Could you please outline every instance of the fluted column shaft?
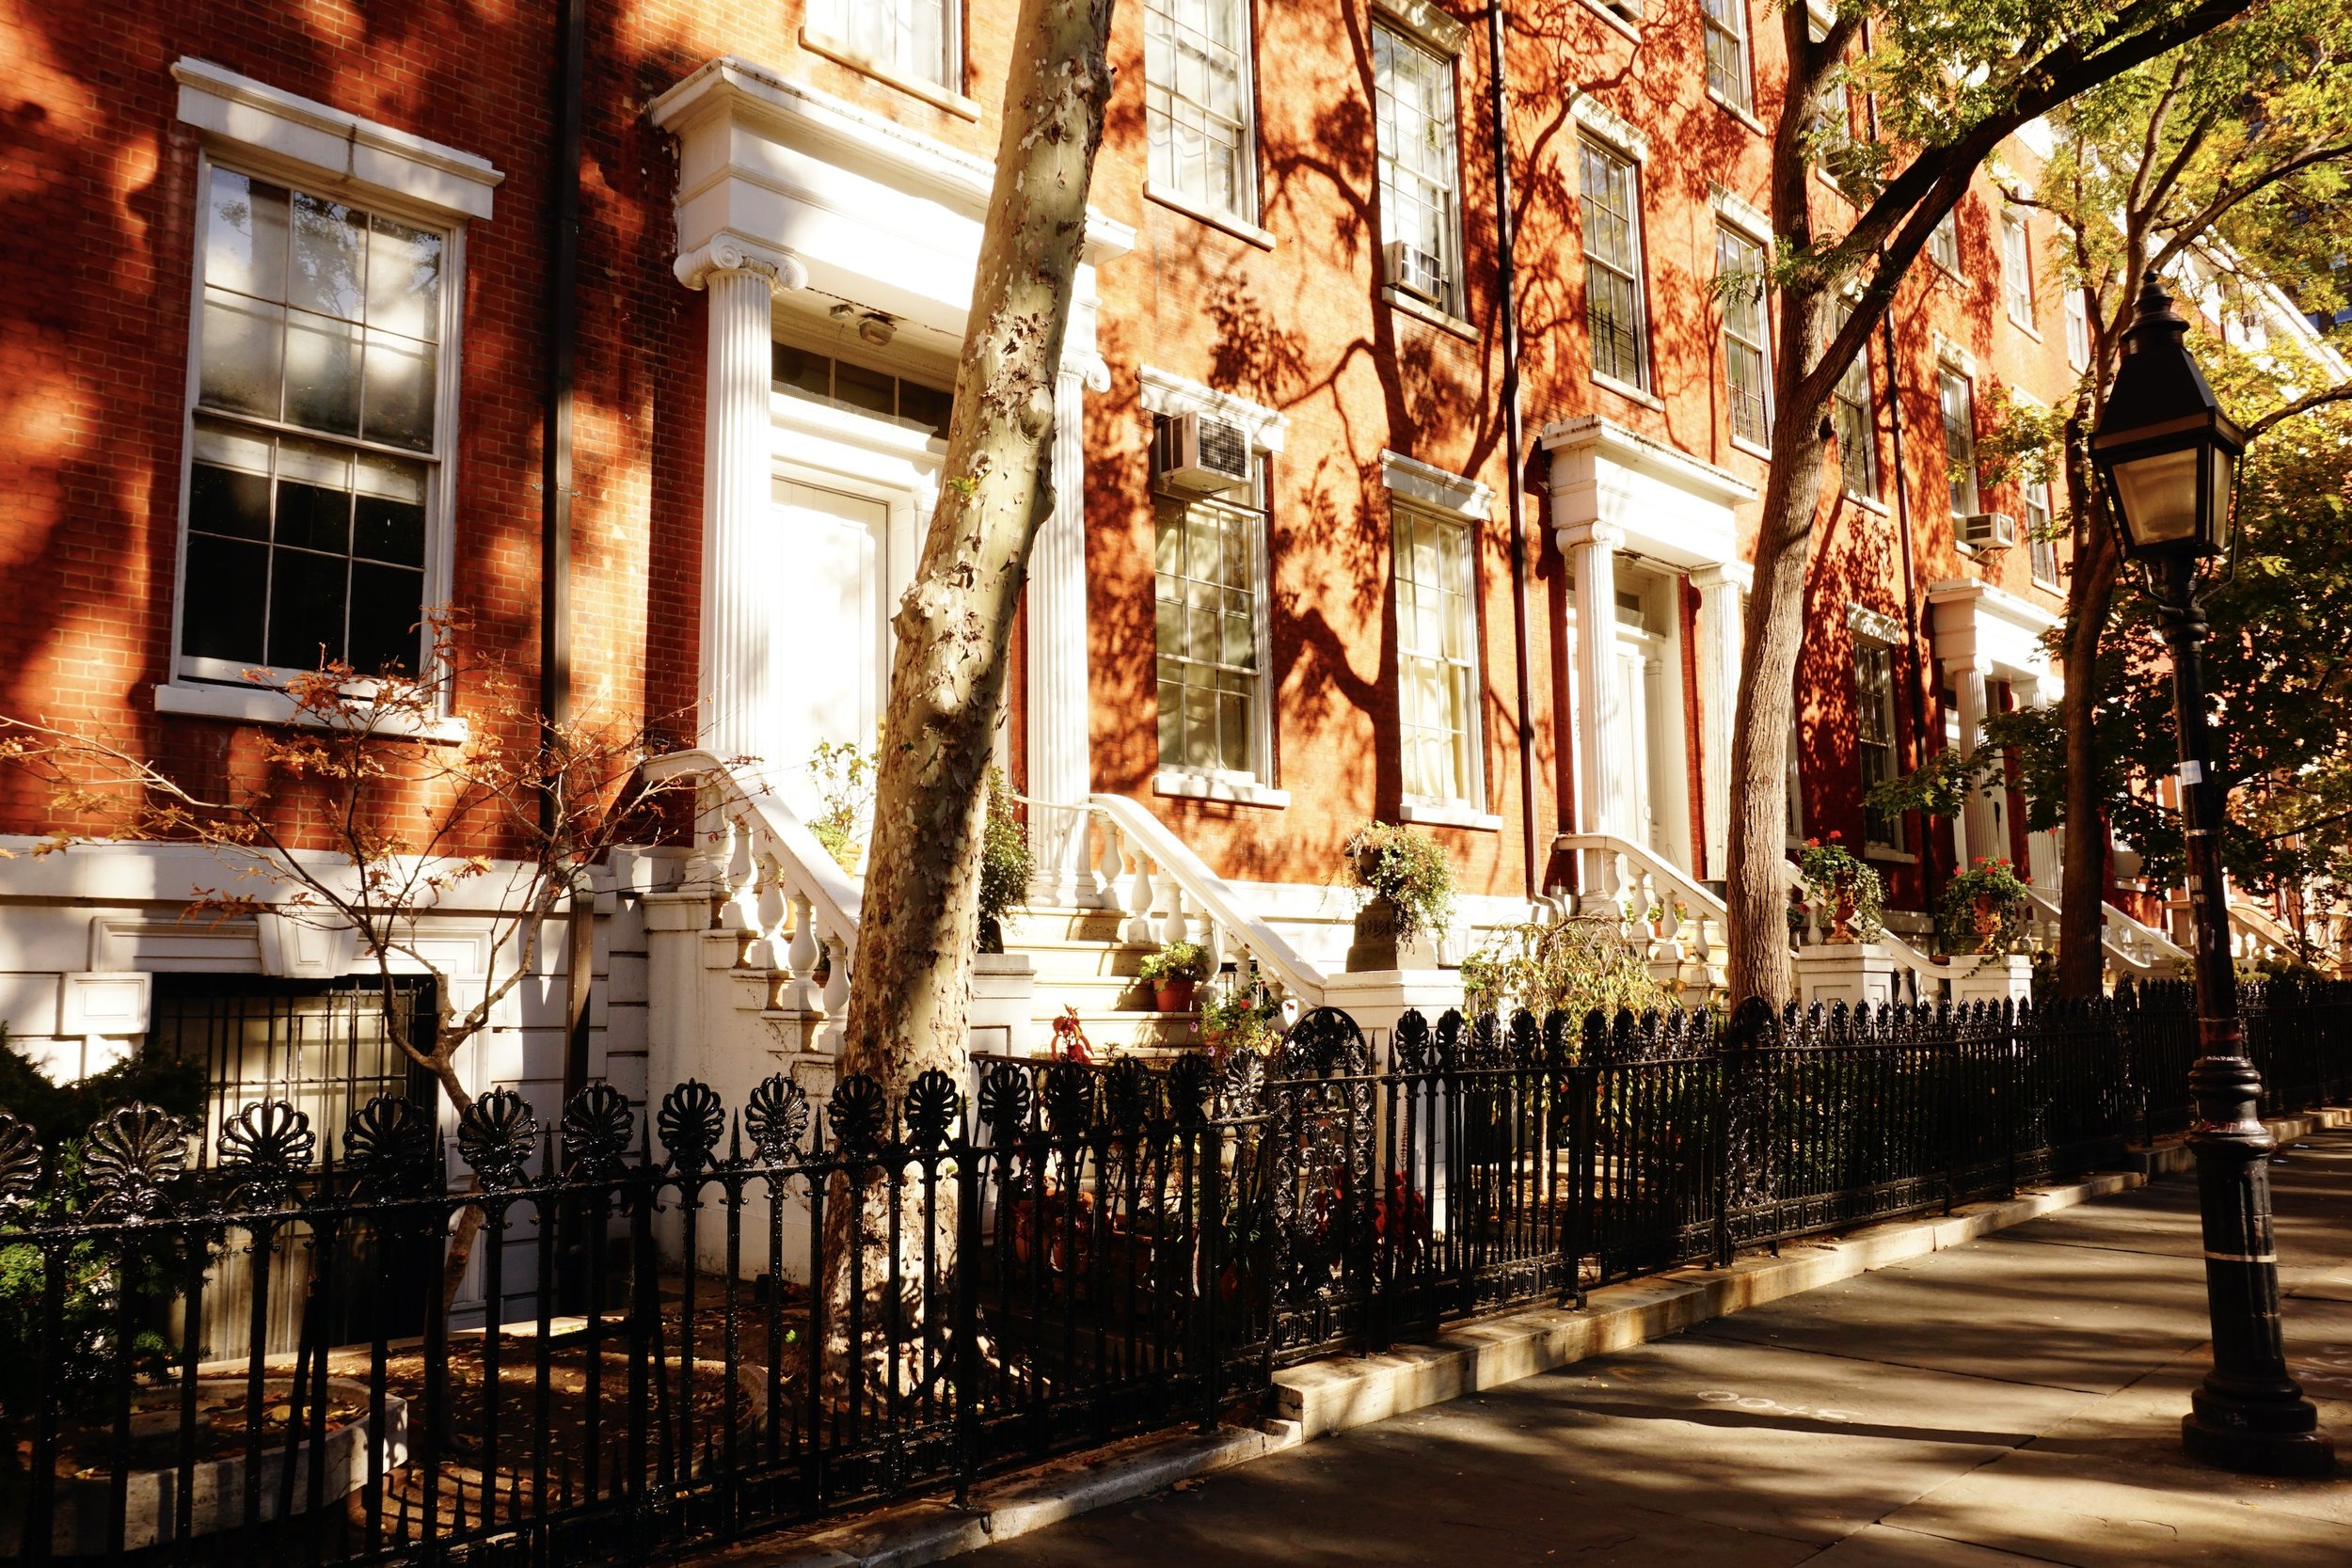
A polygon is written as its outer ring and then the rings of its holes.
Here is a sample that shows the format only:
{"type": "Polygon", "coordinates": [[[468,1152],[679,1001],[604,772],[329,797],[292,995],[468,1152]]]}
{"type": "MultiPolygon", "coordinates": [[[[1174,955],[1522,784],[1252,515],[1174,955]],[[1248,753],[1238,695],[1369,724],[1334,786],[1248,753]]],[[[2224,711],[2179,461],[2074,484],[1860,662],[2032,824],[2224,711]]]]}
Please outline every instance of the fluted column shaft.
{"type": "Polygon", "coordinates": [[[1729,766],[1743,645],[1743,596],[1753,578],[1752,569],[1740,562],[1724,562],[1692,572],[1691,580],[1701,595],[1697,618],[1697,676],[1702,725],[1700,747],[1702,806],[1705,832],[1705,875],[1722,878],[1727,860],[1729,766]]]}
{"type": "MultiPolygon", "coordinates": [[[[1614,556],[1624,538],[1616,528],[1591,523],[1563,532],[1574,578],[1577,612],[1576,667],[1579,693],[1577,721],[1583,816],[1579,827],[1585,832],[1626,836],[1630,829],[1626,819],[1623,712],[1617,657],[1614,556]]],[[[1587,851],[1581,884],[1587,904],[1602,897],[1612,883],[1595,859],[1600,851],[1587,851]]]]}

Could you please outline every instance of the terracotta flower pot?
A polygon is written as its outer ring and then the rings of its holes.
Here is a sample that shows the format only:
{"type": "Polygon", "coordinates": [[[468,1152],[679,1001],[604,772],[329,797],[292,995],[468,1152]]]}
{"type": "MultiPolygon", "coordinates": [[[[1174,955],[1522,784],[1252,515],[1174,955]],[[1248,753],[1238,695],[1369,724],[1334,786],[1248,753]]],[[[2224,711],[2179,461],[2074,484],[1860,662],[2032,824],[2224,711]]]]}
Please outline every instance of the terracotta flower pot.
{"type": "Polygon", "coordinates": [[[1858,941],[1856,927],[1857,907],[1851,889],[1844,883],[1836,885],[1828,939],[1832,943],[1852,943],[1858,941]]]}
{"type": "Polygon", "coordinates": [[[1155,987],[1155,1001],[1159,1011],[1170,1013],[1185,1013],[1195,1010],[1197,981],[1189,977],[1163,979],[1155,987]]]}

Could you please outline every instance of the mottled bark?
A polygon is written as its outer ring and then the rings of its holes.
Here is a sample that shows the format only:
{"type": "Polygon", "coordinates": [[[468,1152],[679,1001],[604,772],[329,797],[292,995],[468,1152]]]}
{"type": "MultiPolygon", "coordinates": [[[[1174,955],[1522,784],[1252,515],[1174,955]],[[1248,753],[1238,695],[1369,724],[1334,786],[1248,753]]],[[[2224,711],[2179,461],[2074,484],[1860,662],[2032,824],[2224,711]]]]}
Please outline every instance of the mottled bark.
{"type": "MultiPolygon", "coordinates": [[[[1086,228],[1088,188],[1113,80],[1105,51],[1114,0],[1024,0],[1017,22],[991,203],[977,270],[940,500],[912,581],[894,616],[896,650],[881,741],[871,842],[839,1069],[876,1077],[895,1098],[920,1073],[937,1068],[961,1080],[968,1053],[969,985],[977,945],[980,853],[994,721],[1003,699],[1009,641],[1034,538],[1053,508],[1048,457],[1057,374],[1086,228]]],[[[885,1354],[884,1335],[920,1334],[922,1224],[914,1205],[873,1180],[854,1196],[837,1180],[826,1222],[834,1330],[828,1372],[837,1379],[854,1363],[877,1370],[885,1354]],[[852,1350],[845,1330],[852,1255],[862,1255],[869,1330],[852,1350]],[[900,1214],[905,1286],[898,1302],[881,1302],[894,1203],[900,1214]]],[[[953,1205],[943,1192],[931,1264],[952,1267],[953,1205]]]]}

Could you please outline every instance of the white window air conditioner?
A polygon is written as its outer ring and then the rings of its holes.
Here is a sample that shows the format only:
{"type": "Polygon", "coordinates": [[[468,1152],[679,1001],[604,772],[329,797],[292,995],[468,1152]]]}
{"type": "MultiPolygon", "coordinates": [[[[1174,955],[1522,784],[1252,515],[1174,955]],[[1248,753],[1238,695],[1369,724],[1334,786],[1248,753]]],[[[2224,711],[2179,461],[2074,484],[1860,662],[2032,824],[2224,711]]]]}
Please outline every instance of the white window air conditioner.
{"type": "Polygon", "coordinates": [[[1961,543],[1980,550],[2002,549],[2013,546],[2017,542],[2017,527],[2014,517],[2003,513],[1982,513],[1964,515],[1959,519],[1961,543]]]}
{"type": "Polygon", "coordinates": [[[1159,472],[1163,484],[1193,493],[1227,492],[1248,486],[1252,477],[1250,443],[1245,429],[1232,422],[1193,411],[1167,418],[1160,423],[1159,472]]]}
{"type": "Polygon", "coordinates": [[[1388,244],[1385,254],[1386,278],[1391,287],[1430,303],[1442,306],[1446,303],[1449,282],[1440,261],[1437,256],[1403,241],[1392,241],[1388,244]]]}
{"type": "Polygon", "coordinates": [[[1644,17],[1644,0],[1607,0],[1609,8],[1626,20],[1638,23],[1644,17]]]}

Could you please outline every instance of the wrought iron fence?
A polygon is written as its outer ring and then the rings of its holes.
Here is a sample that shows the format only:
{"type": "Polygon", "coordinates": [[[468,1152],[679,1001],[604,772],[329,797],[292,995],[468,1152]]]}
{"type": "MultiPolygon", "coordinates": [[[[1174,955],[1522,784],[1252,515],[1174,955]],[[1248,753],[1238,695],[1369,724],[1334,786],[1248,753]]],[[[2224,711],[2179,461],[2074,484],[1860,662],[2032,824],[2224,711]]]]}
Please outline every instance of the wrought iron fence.
{"type": "MultiPolygon", "coordinates": [[[[2159,988],[2107,1002],[2027,1008],[1835,1010],[1429,1022],[1414,1014],[1376,1037],[1330,1009],[1310,1014],[1266,1056],[1089,1065],[977,1057],[968,1084],[926,1073],[894,1101],[870,1079],[844,1078],[820,1103],[776,1077],[732,1109],[693,1082],[642,1108],[596,1085],[546,1126],[512,1090],[485,1094],[453,1127],[454,1165],[427,1109],[387,1095],[324,1132],[285,1102],[245,1105],[201,1136],[151,1106],[125,1106],[56,1148],[0,1117],[0,1419],[17,1467],[0,1480],[0,1544],[24,1560],[105,1555],[167,1561],[630,1560],[771,1528],[1178,1421],[1210,1423],[1263,1398],[1273,1368],[1334,1348],[1371,1346],[1509,1302],[1581,1300],[1597,1284],[1883,1216],[1979,1198],[2110,1157],[2145,1128],[2172,1122],[2192,1027],[2185,992],[2159,988]],[[299,1331],[290,1351],[269,1306],[298,1279],[299,1331]],[[469,1252],[479,1307],[452,1309],[469,1252]]],[[[2352,1090],[2352,987],[2276,984],[2249,993],[2250,1041],[2284,1105],[2352,1090]]]]}

